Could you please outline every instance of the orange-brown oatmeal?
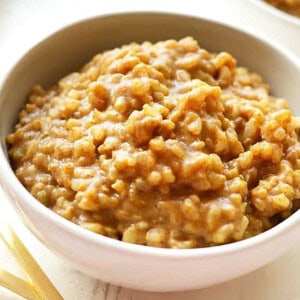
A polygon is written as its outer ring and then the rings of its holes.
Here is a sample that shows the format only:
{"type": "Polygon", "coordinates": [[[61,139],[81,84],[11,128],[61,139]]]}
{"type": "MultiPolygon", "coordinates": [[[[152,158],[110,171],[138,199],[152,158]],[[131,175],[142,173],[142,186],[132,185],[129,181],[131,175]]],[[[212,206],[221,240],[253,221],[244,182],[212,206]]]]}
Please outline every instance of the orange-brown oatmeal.
{"type": "Polygon", "coordinates": [[[279,9],[285,12],[295,16],[298,17],[300,17],[300,0],[265,0],[266,2],[279,9]]]}
{"type": "Polygon", "coordinates": [[[37,86],[33,87],[26,104],[20,113],[14,132],[6,138],[10,146],[9,155],[17,176],[34,197],[61,216],[83,227],[100,234],[127,242],[159,247],[176,248],[190,248],[212,246],[240,240],[259,234],[286,218],[296,209],[295,200],[300,196],[300,145],[297,139],[296,130],[299,126],[299,120],[293,117],[285,100],[270,95],[268,86],[260,76],[236,65],[236,60],[228,53],[222,52],[215,54],[201,48],[193,38],[189,37],[177,41],[169,40],[152,44],[144,41],[141,45],[134,43],[97,55],[78,72],[70,74],[48,89],[37,86]]]}

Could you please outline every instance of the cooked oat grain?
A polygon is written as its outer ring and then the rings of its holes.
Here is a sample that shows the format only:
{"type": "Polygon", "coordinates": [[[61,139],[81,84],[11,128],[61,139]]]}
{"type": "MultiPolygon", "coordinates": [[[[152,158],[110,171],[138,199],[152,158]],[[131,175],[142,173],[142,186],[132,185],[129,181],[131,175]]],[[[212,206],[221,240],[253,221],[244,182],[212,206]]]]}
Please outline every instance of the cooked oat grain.
{"type": "Polygon", "coordinates": [[[222,244],[247,238],[263,232],[288,216],[293,210],[293,200],[299,198],[300,175],[299,164],[300,147],[295,130],[297,125],[285,101],[270,95],[268,87],[260,76],[236,65],[236,60],[227,52],[214,54],[202,49],[194,39],[188,37],[178,41],[170,40],[153,44],[146,42],[140,45],[135,43],[96,55],[81,71],[70,74],[48,89],[35,85],[20,115],[14,132],[6,138],[11,147],[9,154],[17,176],[34,197],[63,217],[94,232],[127,242],[159,247],[190,248],[222,244]]]}

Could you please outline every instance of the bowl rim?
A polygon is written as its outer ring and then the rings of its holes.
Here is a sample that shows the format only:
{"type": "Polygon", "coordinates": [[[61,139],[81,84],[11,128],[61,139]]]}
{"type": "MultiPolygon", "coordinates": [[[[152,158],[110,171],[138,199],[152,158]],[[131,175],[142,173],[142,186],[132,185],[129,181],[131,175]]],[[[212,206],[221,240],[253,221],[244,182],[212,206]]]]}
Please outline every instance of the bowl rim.
{"type": "MultiPolygon", "coordinates": [[[[293,227],[300,223],[300,209],[280,223],[266,231],[255,236],[244,240],[234,242],[227,244],[201,248],[183,249],[161,248],[129,243],[111,238],[89,231],[57,214],[34,198],[18,179],[13,171],[5,152],[2,143],[0,149],[0,163],[1,169],[0,176],[0,185],[7,196],[6,198],[11,202],[13,201],[11,196],[5,190],[12,190],[14,195],[22,198],[26,206],[33,210],[34,214],[38,214],[50,223],[54,223],[71,236],[75,237],[83,242],[90,243],[99,247],[111,248],[116,251],[124,251],[136,255],[148,255],[159,258],[170,259],[174,258],[181,259],[201,257],[221,256],[231,254],[258,246],[269,242],[269,240],[287,232],[293,227]]],[[[36,43],[21,55],[10,68],[0,84],[0,96],[3,88],[9,79],[14,70],[30,52],[34,51],[40,45],[63,31],[68,30],[72,27],[98,19],[107,18],[115,18],[122,15],[137,15],[170,16],[187,18],[192,19],[199,19],[205,22],[237,32],[256,40],[260,43],[283,56],[292,63],[296,65],[300,73],[300,60],[291,52],[280,45],[268,39],[261,34],[255,33],[248,29],[241,29],[233,25],[203,17],[199,17],[194,15],[161,11],[127,11],[121,12],[102,14],[83,18],[59,27],[59,28],[36,43]]],[[[31,227],[22,220],[29,229],[33,231],[31,227]]]]}
{"type": "Polygon", "coordinates": [[[291,24],[295,25],[300,26],[300,17],[297,17],[279,9],[271,5],[262,0],[249,0],[257,6],[262,10],[271,15],[277,18],[279,18],[291,24]]]}

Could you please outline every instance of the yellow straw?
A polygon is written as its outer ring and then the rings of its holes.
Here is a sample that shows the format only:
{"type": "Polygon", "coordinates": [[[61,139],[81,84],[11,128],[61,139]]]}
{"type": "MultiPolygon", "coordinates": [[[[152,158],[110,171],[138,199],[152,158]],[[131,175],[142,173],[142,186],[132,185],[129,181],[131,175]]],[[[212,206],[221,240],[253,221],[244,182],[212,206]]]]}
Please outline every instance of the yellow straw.
{"type": "Polygon", "coordinates": [[[4,270],[0,269],[0,285],[21,296],[29,300],[41,300],[41,299],[31,284],[24,280],[4,270]]]}
{"type": "Polygon", "coordinates": [[[14,255],[19,264],[30,280],[33,286],[37,293],[42,299],[49,300],[63,300],[62,297],[54,286],[31,255],[25,247],[21,241],[10,227],[7,227],[3,234],[0,233],[0,236],[6,245],[14,255]]]}

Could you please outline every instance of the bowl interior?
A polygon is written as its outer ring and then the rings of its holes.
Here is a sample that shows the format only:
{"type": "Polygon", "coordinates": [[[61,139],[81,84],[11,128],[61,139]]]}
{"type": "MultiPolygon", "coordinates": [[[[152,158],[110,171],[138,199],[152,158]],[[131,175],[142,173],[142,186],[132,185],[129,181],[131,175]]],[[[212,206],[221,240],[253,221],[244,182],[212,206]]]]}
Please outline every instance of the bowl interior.
{"type": "Polygon", "coordinates": [[[40,43],[27,53],[15,66],[2,86],[0,97],[0,132],[2,148],[6,151],[5,136],[11,131],[19,110],[25,101],[31,86],[38,83],[46,87],[54,83],[60,78],[70,72],[77,70],[94,55],[106,49],[110,49],[133,41],[140,42],[147,40],[155,42],[155,41],[173,38],[177,39],[187,36],[192,36],[198,40],[200,45],[210,51],[229,51],[237,60],[239,65],[245,66],[262,75],[272,88],[272,94],[286,98],[295,114],[300,113],[299,96],[300,69],[298,65],[281,51],[260,39],[237,30],[211,21],[187,16],[158,13],[130,13],[125,14],[101,16],[76,23],[55,33],[40,43]]]}

